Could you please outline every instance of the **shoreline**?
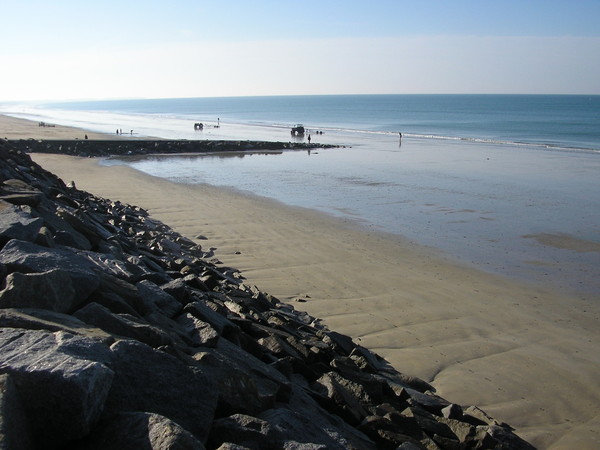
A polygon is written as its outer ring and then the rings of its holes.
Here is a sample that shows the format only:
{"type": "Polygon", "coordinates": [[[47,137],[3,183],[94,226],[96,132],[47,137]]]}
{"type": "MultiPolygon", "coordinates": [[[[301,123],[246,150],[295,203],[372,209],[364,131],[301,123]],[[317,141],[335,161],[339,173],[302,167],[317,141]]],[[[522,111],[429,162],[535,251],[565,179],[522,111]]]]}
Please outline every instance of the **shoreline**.
{"type": "Polygon", "coordinates": [[[595,344],[600,340],[598,303],[491,275],[441,259],[433,251],[379,234],[359,231],[341,219],[216,187],[179,185],[123,167],[103,167],[93,159],[37,154],[33,159],[68,182],[75,179],[78,187],[104,197],[141,206],[185,236],[192,238],[202,235],[208,238],[197,241],[205,248],[216,247],[215,255],[225,264],[241,270],[247,282],[322,319],[330,328],[348,335],[390,361],[399,371],[431,381],[440,395],[456,403],[478,405],[493,416],[516,427],[518,434],[540,448],[592,448],[598,445],[600,389],[595,382],[600,376],[600,356],[595,344]]]}

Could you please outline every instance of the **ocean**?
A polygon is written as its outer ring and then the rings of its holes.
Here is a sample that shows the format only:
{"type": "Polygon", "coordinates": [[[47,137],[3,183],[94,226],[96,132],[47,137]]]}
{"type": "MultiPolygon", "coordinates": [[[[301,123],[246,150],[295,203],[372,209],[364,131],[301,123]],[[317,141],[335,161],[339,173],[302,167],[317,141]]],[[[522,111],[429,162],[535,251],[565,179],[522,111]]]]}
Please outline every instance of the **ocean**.
{"type": "Polygon", "coordinates": [[[106,160],[103,164],[126,164],[148,173],[182,183],[205,183],[237,189],[292,205],[318,210],[351,222],[366,230],[393,234],[433,248],[462,263],[530,282],[599,295],[600,291],[600,96],[536,95],[353,95],[345,96],[297,96],[103,101],[0,106],[0,113],[109,133],[119,129],[133,137],[148,136],[177,139],[294,140],[320,142],[342,146],[338,148],[253,154],[152,157],[141,159],[106,160]],[[290,127],[302,122],[309,133],[301,137],[290,136],[290,127]],[[205,124],[202,131],[193,130],[196,121],[205,124]]]}

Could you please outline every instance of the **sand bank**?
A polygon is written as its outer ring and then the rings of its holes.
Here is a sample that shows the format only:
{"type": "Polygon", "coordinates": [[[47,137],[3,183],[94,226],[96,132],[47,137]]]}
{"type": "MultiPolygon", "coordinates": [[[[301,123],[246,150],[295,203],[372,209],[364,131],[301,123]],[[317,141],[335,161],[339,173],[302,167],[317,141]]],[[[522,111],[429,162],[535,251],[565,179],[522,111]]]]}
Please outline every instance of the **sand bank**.
{"type": "Polygon", "coordinates": [[[38,122],[2,115],[0,115],[0,138],[13,139],[85,139],[86,134],[89,139],[111,139],[120,138],[116,135],[110,135],[88,131],[77,128],[46,123],[46,126],[40,126],[38,122]]]}
{"type": "MultiPolygon", "coordinates": [[[[33,155],[35,160],[67,181],[75,180],[78,187],[106,197],[140,205],[183,234],[192,238],[201,235],[209,239],[199,241],[205,248],[216,247],[215,255],[224,263],[242,270],[248,282],[321,318],[334,330],[353,336],[355,340],[386,357],[398,370],[431,381],[441,395],[456,403],[478,405],[497,418],[517,427],[517,433],[540,448],[600,448],[600,296],[583,298],[526,285],[461,266],[442,258],[435,252],[392,237],[366,233],[345,222],[302,209],[292,208],[267,200],[208,186],[185,186],[144,175],[126,167],[101,167],[95,160],[53,155],[33,155]]],[[[6,129],[0,117],[0,131],[6,129]]]]}

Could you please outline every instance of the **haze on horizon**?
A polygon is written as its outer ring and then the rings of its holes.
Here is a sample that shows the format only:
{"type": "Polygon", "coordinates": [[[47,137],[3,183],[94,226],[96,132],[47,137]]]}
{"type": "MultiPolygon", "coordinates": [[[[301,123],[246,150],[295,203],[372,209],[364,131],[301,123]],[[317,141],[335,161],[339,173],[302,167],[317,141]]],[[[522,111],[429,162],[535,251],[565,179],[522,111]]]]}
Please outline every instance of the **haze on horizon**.
{"type": "Polygon", "coordinates": [[[0,102],[42,100],[235,96],[260,95],[461,93],[600,94],[600,2],[595,0],[562,1],[552,0],[508,0],[500,2],[473,0],[374,1],[369,8],[357,0],[304,1],[300,2],[223,0],[219,2],[177,0],[172,2],[131,0],[127,2],[21,1],[0,0],[5,21],[0,29],[0,82],[0,102]]]}

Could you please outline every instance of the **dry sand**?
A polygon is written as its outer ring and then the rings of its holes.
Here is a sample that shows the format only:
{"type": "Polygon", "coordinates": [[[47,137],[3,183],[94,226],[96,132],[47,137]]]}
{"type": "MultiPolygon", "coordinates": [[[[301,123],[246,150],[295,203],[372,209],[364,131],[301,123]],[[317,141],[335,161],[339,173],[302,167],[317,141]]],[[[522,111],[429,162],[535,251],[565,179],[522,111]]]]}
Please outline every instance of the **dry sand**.
{"type": "Polygon", "coordinates": [[[600,296],[589,297],[560,293],[494,276],[448,261],[431,249],[421,248],[397,238],[364,232],[345,222],[321,214],[214,187],[179,185],[134,171],[124,166],[102,167],[96,160],[56,155],[32,155],[35,160],[67,181],[75,180],[79,189],[148,208],[151,214],[190,238],[203,234],[208,240],[198,241],[205,247],[217,247],[216,256],[227,265],[241,269],[248,282],[322,319],[332,329],[352,336],[355,340],[385,357],[400,371],[432,382],[440,395],[455,403],[478,405],[493,416],[514,426],[518,434],[540,448],[589,449],[600,448],[600,296]]]}
{"type": "Polygon", "coordinates": [[[56,140],[85,139],[85,134],[90,139],[106,140],[107,139],[119,139],[117,135],[110,135],[88,131],[76,128],[50,124],[48,124],[53,126],[39,126],[38,122],[23,119],[0,115],[0,138],[13,139],[26,139],[30,138],[56,140]]]}

